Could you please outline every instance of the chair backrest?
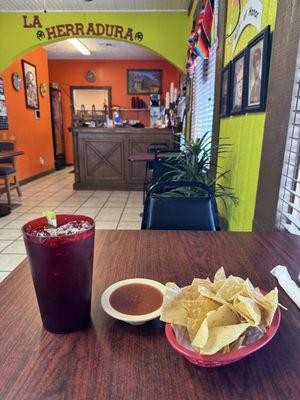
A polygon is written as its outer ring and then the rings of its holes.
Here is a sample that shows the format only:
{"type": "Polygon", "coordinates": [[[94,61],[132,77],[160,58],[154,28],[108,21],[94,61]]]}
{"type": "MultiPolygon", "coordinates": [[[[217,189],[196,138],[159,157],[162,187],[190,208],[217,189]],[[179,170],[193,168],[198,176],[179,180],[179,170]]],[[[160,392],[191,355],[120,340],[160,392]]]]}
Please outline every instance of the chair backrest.
{"type": "MultiPolygon", "coordinates": [[[[169,144],[166,142],[155,142],[157,143],[152,143],[148,145],[147,149],[147,153],[152,154],[156,154],[157,152],[164,151],[168,151],[169,149],[169,144]]],[[[148,161],[146,165],[147,170],[153,170],[154,161],[148,161]]]]}
{"type": "MultiPolygon", "coordinates": [[[[13,141],[0,141],[0,151],[13,151],[15,148],[15,142],[13,141]]],[[[0,160],[0,164],[13,164],[14,166],[14,157],[10,157],[8,158],[2,159],[0,160]]]]}
{"type": "Polygon", "coordinates": [[[207,185],[197,182],[176,182],[172,182],[158,183],[150,188],[145,203],[142,224],[142,229],[163,230],[190,230],[215,231],[220,230],[219,224],[217,207],[213,191],[207,185]],[[164,190],[169,189],[181,188],[179,187],[195,187],[200,189],[203,194],[198,197],[174,197],[164,190]]]}
{"type": "Polygon", "coordinates": [[[152,186],[156,183],[161,182],[159,183],[170,181],[173,173],[174,172],[173,168],[179,166],[179,162],[178,157],[181,153],[176,150],[169,150],[167,151],[160,151],[155,154],[153,165],[152,186]]]}

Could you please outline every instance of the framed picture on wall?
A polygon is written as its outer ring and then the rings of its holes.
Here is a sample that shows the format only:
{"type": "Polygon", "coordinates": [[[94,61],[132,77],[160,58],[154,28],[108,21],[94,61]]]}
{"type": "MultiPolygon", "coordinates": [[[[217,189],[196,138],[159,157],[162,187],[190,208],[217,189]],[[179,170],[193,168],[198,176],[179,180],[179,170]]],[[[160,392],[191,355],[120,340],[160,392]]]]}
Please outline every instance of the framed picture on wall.
{"type": "Polygon", "coordinates": [[[227,65],[222,71],[221,86],[220,107],[220,117],[224,117],[229,115],[230,101],[230,91],[231,71],[231,62],[227,64],[227,65]]]}
{"type": "Polygon", "coordinates": [[[37,80],[36,66],[24,60],[22,60],[23,71],[24,81],[24,90],[25,94],[26,106],[28,108],[35,109],[39,109],[38,83],[37,80]]]}
{"type": "Polygon", "coordinates": [[[245,112],[253,112],[264,111],[266,103],[268,78],[269,60],[270,38],[270,26],[268,26],[260,33],[248,43],[246,55],[246,63],[245,68],[247,72],[247,79],[245,83],[245,112]]]}
{"type": "Polygon", "coordinates": [[[0,76],[0,130],[8,130],[8,117],[7,112],[6,101],[4,91],[4,87],[3,80],[0,76]]]}
{"type": "Polygon", "coordinates": [[[230,115],[242,114],[244,111],[244,94],[245,68],[245,60],[246,52],[242,50],[232,61],[231,85],[230,94],[230,115]]]}
{"type": "Polygon", "coordinates": [[[157,93],[162,94],[162,70],[127,70],[127,94],[152,94],[157,93]]]}

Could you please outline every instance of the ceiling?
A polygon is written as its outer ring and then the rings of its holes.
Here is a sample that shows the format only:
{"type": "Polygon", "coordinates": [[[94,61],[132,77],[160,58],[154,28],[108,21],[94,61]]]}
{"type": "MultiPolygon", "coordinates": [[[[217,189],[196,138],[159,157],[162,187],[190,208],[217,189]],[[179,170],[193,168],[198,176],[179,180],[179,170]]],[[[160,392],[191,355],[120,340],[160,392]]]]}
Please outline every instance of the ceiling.
{"type": "Polygon", "coordinates": [[[90,56],[84,56],[70,44],[67,40],[51,44],[44,47],[47,51],[49,59],[80,59],[89,60],[93,59],[100,60],[155,60],[162,59],[160,56],[145,48],[129,43],[114,40],[94,39],[79,39],[92,53],[90,56]]]}
{"type": "Polygon", "coordinates": [[[190,0],[94,0],[90,1],[82,0],[0,0],[0,11],[42,11],[45,9],[49,11],[125,11],[188,11],[190,0]]]}

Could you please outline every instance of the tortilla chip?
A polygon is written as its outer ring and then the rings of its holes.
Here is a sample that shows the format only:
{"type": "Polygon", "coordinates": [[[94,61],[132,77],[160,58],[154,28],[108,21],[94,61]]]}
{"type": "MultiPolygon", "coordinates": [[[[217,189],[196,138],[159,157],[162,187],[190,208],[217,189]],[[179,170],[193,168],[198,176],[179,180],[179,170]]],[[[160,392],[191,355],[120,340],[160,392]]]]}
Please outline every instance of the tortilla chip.
{"type": "Polygon", "coordinates": [[[160,319],[165,322],[173,323],[179,325],[186,326],[189,315],[187,309],[182,306],[182,301],[191,300],[195,300],[199,297],[199,293],[196,286],[187,286],[180,289],[175,283],[166,283],[166,291],[164,297],[161,315],[160,319]]]}
{"type": "Polygon", "coordinates": [[[226,280],[226,275],[223,267],[222,267],[215,273],[214,278],[214,284],[218,281],[222,281],[226,280]]]}
{"type": "Polygon", "coordinates": [[[225,280],[223,284],[218,290],[216,293],[217,296],[227,301],[231,301],[236,295],[242,291],[243,287],[244,280],[238,277],[235,277],[231,275],[225,280]]]}
{"type": "Polygon", "coordinates": [[[209,333],[208,322],[207,324],[207,319],[205,318],[200,327],[197,333],[192,342],[192,346],[199,348],[201,348],[205,346],[207,342],[209,333]]]}
{"type": "Polygon", "coordinates": [[[242,347],[243,343],[245,339],[245,335],[240,336],[239,338],[229,345],[229,349],[231,349],[228,351],[232,351],[237,350],[242,347]]]}
{"type": "Polygon", "coordinates": [[[261,320],[261,312],[259,307],[253,299],[239,295],[237,295],[233,302],[233,306],[234,308],[243,319],[252,326],[257,326],[260,324],[261,320]]]}
{"type": "Polygon", "coordinates": [[[222,348],[238,339],[243,332],[249,327],[249,324],[245,323],[241,324],[223,326],[220,326],[209,329],[208,334],[208,338],[206,342],[205,346],[200,349],[200,354],[214,354],[221,350],[222,348]]]}
{"type": "Polygon", "coordinates": [[[214,292],[207,288],[202,286],[198,286],[199,293],[203,296],[208,298],[220,304],[226,304],[227,302],[227,301],[223,299],[219,296],[214,293],[214,292]]]}
{"type": "Polygon", "coordinates": [[[211,282],[209,278],[205,279],[198,278],[194,278],[192,282],[192,286],[198,287],[200,286],[209,289],[213,291],[215,290],[214,284],[211,282]]]}
{"type": "MultiPolygon", "coordinates": [[[[194,318],[189,318],[187,322],[187,328],[191,341],[193,341],[203,321],[206,317],[209,311],[215,310],[219,308],[220,306],[221,305],[207,298],[203,298],[203,300],[201,300],[201,305],[198,309],[188,310],[189,313],[194,315],[194,318]]],[[[190,302],[186,303],[189,305],[193,305],[191,300],[190,302]]]]}
{"type": "Polygon", "coordinates": [[[187,329],[191,342],[193,341],[203,321],[201,318],[197,319],[188,318],[187,325],[187,329]]]}
{"type": "Polygon", "coordinates": [[[239,323],[239,320],[235,314],[228,305],[224,304],[216,310],[208,312],[207,315],[193,340],[192,345],[196,347],[201,348],[205,345],[208,339],[208,331],[212,328],[222,326],[237,324],[239,323]]]}
{"type": "Polygon", "coordinates": [[[247,279],[244,283],[242,293],[246,296],[250,297],[257,303],[260,308],[262,317],[261,320],[263,325],[267,327],[271,324],[275,313],[278,306],[278,290],[279,289],[275,288],[264,296],[258,289],[253,286],[251,282],[247,279]]]}

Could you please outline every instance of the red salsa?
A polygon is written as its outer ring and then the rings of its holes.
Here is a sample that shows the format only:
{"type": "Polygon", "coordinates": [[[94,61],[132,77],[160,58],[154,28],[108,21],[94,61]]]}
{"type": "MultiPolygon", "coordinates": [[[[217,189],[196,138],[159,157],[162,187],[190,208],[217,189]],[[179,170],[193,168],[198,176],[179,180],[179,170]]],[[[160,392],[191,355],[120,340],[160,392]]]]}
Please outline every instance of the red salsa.
{"type": "Polygon", "coordinates": [[[109,297],[109,301],[112,307],[117,311],[124,314],[131,315],[142,315],[151,313],[160,308],[162,304],[163,300],[163,295],[161,291],[150,285],[137,283],[132,284],[124,285],[115,290],[109,297]]]}

